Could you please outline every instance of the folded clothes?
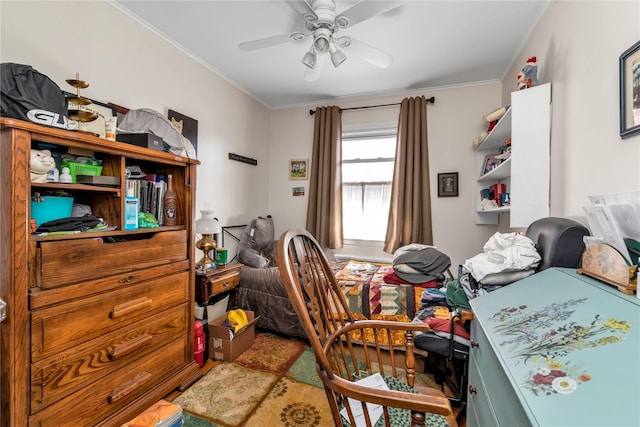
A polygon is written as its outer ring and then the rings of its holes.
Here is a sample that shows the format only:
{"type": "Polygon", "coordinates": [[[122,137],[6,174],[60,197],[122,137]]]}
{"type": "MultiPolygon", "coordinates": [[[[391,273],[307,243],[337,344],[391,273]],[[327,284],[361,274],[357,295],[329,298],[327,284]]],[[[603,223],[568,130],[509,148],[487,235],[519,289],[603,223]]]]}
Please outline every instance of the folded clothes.
{"type": "Polygon", "coordinates": [[[421,302],[426,303],[426,302],[430,302],[441,301],[446,299],[446,294],[442,291],[440,289],[428,288],[423,291],[421,297],[421,302]]]}
{"type": "Polygon", "coordinates": [[[384,282],[388,284],[405,285],[409,285],[426,288],[435,288],[439,286],[436,280],[433,280],[421,283],[415,283],[407,281],[398,276],[395,272],[393,268],[391,268],[384,274],[383,278],[384,282]]]}
{"type": "MultiPolygon", "coordinates": [[[[424,319],[424,323],[426,323],[435,331],[439,332],[450,333],[451,323],[450,319],[442,319],[433,317],[435,318],[428,318],[424,319]]],[[[470,339],[470,334],[460,323],[454,322],[454,334],[468,340],[470,339]]]]}
{"type": "Polygon", "coordinates": [[[433,247],[413,244],[401,247],[394,254],[393,264],[396,274],[401,278],[412,283],[422,283],[435,280],[445,272],[450,267],[451,262],[449,257],[433,247]],[[410,272],[406,272],[406,268],[411,268],[410,272]]]}

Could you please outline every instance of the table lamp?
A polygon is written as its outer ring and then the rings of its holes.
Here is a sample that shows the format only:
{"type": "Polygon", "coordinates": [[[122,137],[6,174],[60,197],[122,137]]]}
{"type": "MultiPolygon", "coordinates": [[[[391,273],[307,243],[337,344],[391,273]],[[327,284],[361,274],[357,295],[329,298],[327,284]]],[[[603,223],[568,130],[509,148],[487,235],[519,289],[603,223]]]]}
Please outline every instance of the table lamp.
{"type": "Polygon", "coordinates": [[[211,267],[214,263],[214,258],[209,256],[209,252],[216,249],[216,242],[213,235],[220,233],[221,229],[217,219],[213,217],[213,210],[201,210],[201,219],[196,220],[195,227],[196,234],[201,234],[201,239],[196,242],[196,248],[202,251],[204,255],[196,264],[196,268],[205,269],[211,267]]]}

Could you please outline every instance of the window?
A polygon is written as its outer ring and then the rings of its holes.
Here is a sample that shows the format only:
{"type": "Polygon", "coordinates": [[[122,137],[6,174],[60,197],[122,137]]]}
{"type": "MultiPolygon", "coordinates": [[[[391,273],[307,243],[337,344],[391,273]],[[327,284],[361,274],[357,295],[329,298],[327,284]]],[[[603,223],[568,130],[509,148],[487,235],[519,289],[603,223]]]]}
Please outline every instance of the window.
{"type": "Polygon", "coordinates": [[[342,151],[343,231],[344,240],[384,241],[387,227],[395,155],[396,137],[396,124],[377,129],[343,130],[342,151]]]}

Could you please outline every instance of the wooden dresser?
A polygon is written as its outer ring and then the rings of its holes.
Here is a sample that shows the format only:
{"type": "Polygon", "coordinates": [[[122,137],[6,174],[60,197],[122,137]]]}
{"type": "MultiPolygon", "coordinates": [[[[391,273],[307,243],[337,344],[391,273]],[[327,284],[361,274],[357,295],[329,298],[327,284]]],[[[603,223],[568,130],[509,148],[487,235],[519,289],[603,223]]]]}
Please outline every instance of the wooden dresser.
{"type": "Polygon", "coordinates": [[[624,295],[614,287],[586,276],[579,275],[572,269],[552,268],[470,301],[475,317],[471,329],[472,346],[470,353],[467,425],[471,427],[517,426],[640,426],[640,300],[634,295],[624,295]]]}
{"type": "Polygon", "coordinates": [[[0,164],[1,204],[1,257],[0,296],[7,304],[7,317],[1,324],[1,426],[119,426],[198,374],[198,365],[193,361],[194,277],[194,239],[193,226],[196,168],[199,161],[79,133],[40,126],[12,119],[1,118],[0,164]],[[139,165],[145,172],[172,176],[177,199],[177,225],[124,231],[125,171],[131,165],[139,165]],[[51,144],[58,149],[76,148],[89,150],[103,162],[102,174],[120,178],[120,184],[115,187],[74,184],[30,182],[30,149],[39,143],[51,144]],[[61,189],[74,196],[75,202],[91,206],[94,215],[117,227],[115,231],[87,232],[70,235],[37,235],[29,233],[30,201],[34,192],[44,193],[61,189]]]}

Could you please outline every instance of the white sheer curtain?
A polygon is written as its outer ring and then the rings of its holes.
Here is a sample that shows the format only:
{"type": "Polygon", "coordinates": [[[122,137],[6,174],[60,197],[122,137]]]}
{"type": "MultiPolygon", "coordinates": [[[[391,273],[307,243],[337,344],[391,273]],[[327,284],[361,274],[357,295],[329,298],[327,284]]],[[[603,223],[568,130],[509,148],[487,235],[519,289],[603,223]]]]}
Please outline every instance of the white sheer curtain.
{"type": "Polygon", "coordinates": [[[343,183],[343,224],[345,232],[344,238],[358,240],[371,240],[384,241],[388,218],[391,193],[391,182],[359,182],[357,183],[343,183]]]}

